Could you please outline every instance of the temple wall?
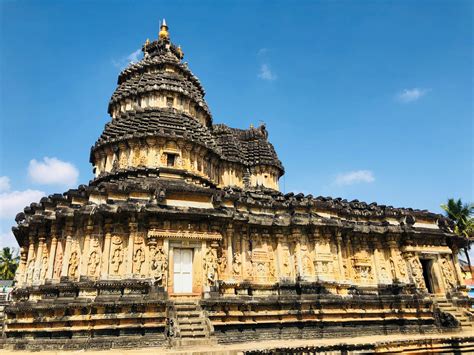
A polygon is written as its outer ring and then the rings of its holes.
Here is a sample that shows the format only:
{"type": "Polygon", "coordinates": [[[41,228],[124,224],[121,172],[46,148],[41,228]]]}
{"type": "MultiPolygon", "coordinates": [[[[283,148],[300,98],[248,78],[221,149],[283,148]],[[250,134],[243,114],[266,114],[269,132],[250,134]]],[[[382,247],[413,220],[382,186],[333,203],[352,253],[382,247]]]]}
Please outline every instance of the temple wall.
{"type": "Polygon", "coordinates": [[[150,138],[139,140],[130,140],[126,142],[121,142],[113,146],[106,146],[102,149],[95,151],[94,158],[95,173],[96,177],[103,173],[108,173],[121,169],[126,169],[143,167],[156,168],[162,167],[179,169],[184,170],[197,177],[201,177],[217,185],[221,177],[219,163],[218,159],[211,154],[206,148],[188,143],[181,140],[168,140],[161,138],[150,137],[150,138]]]}
{"type": "Polygon", "coordinates": [[[452,291],[462,284],[462,278],[456,265],[455,254],[441,239],[431,239],[430,245],[426,245],[426,238],[401,239],[399,235],[369,235],[362,233],[344,232],[325,227],[308,228],[304,227],[275,228],[253,227],[243,224],[229,224],[224,227],[220,224],[197,223],[189,220],[164,220],[154,219],[144,222],[131,217],[118,221],[109,218],[99,221],[89,218],[79,223],[68,218],[63,225],[52,224],[47,228],[30,229],[29,244],[21,248],[20,265],[16,276],[19,288],[69,280],[76,281],[85,280],[152,279],[170,293],[173,293],[173,248],[193,248],[193,293],[207,292],[218,283],[225,294],[235,294],[235,285],[246,283],[261,285],[301,282],[322,282],[329,285],[332,293],[343,294],[351,287],[373,288],[394,283],[413,284],[421,290],[442,295],[452,291]],[[430,279],[426,280],[422,264],[424,264],[430,279]]]}
{"type": "Polygon", "coordinates": [[[257,186],[262,186],[273,189],[279,191],[279,187],[278,182],[280,175],[279,170],[273,167],[262,165],[258,165],[250,169],[250,185],[254,187],[257,186]]]}
{"type": "Polygon", "coordinates": [[[242,188],[244,187],[244,181],[243,176],[244,174],[242,165],[234,163],[221,161],[221,166],[221,179],[220,177],[221,186],[236,186],[242,188]]]}

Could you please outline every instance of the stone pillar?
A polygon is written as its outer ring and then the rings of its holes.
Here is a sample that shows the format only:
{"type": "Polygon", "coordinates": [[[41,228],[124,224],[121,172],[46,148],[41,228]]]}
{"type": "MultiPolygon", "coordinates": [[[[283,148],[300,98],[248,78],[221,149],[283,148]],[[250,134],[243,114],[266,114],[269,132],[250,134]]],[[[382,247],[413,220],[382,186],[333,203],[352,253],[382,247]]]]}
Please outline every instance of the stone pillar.
{"type": "Polygon", "coordinates": [[[106,167],[106,160],[107,156],[106,152],[102,149],[100,149],[98,154],[99,156],[99,161],[95,164],[97,164],[96,167],[97,168],[96,172],[96,176],[97,176],[104,172],[106,167]]]}
{"type": "Polygon", "coordinates": [[[80,262],[78,273],[79,277],[81,276],[85,276],[87,275],[87,271],[89,259],[89,253],[90,245],[91,233],[93,229],[92,222],[89,218],[85,227],[85,232],[84,243],[82,252],[82,256],[80,262]]]}
{"type": "Polygon", "coordinates": [[[284,234],[280,231],[275,232],[275,237],[277,241],[277,246],[276,255],[277,263],[276,274],[277,280],[280,280],[282,276],[283,272],[283,256],[282,243],[284,240],[284,234]]]}
{"type": "Polygon", "coordinates": [[[341,282],[345,280],[346,279],[344,267],[344,260],[342,250],[342,234],[340,231],[336,231],[335,236],[337,251],[337,261],[339,272],[339,278],[338,278],[341,282]]]}
{"type": "Polygon", "coordinates": [[[146,139],[146,143],[148,147],[147,150],[147,158],[148,166],[155,167],[159,164],[156,158],[157,153],[156,138],[154,137],[147,137],[146,139]]]}
{"type": "Polygon", "coordinates": [[[252,275],[248,275],[247,264],[247,259],[248,247],[247,249],[248,241],[248,230],[246,229],[242,229],[242,237],[241,241],[242,243],[241,247],[242,255],[242,279],[245,280],[251,278],[252,275]]]}
{"type": "Polygon", "coordinates": [[[20,254],[19,252],[20,260],[18,268],[18,269],[15,276],[15,281],[17,282],[19,286],[23,286],[25,282],[25,275],[26,271],[28,254],[26,248],[24,247],[20,247],[20,254]]]}
{"type": "Polygon", "coordinates": [[[138,225],[136,222],[135,217],[131,216],[129,220],[129,236],[127,252],[127,259],[126,264],[125,275],[127,275],[127,277],[132,277],[133,267],[133,263],[134,241],[137,230],[138,225]]]}
{"type": "Polygon", "coordinates": [[[109,266],[110,262],[109,261],[110,251],[111,237],[112,223],[111,219],[106,219],[105,224],[105,228],[104,249],[102,255],[101,275],[99,276],[103,279],[107,279],[108,278],[109,270],[109,266]]]}
{"type": "Polygon", "coordinates": [[[54,266],[56,254],[56,250],[58,241],[57,234],[57,227],[55,223],[54,222],[51,226],[51,244],[50,248],[49,257],[48,269],[46,277],[47,279],[51,279],[53,278],[54,266]]]}
{"type": "Polygon", "coordinates": [[[383,278],[382,274],[381,273],[382,271],[380,263],[380,246],[378,241],[375,237],[371,240],[373,248],[369,248],[368,243],[365,243],[366,250],[371,250],[375,251],[373,252],[371,257],[373,265],[375,270],[373,271],[374,277],[374,282],[375,284],[379,284],[383,278]]]}
{"type": "Polygon", "coordinates": [[[113,153],[112,149],[108,146],[105,146],[104,149],[105,155],[106,155],[104,167],[104,171],[106,172],[110,172],[112,168],[113,153]]]}
{"type": "Polygon", "coordinates": [[[71,250],[72,238],[73,229],[72,220],[68,220],[67,219],[65,228],[66,234],[66,243],[64,253],[62,269],[61,276],[64,277],[68,277],[69,275],[68,271],[69,266],[69,262],[71,254],[71,250]]]}
{"type": "Polygon", "coordinates": [[[346,235],[346,260],[345,260],[347,272],[348,274],[349,280],[352,284],[355,281],[353,268],[352,263],[353,252],[352,251],[352,242],[351,237],[350,235],[346,235]]]}
{"type": "Polygon", "coordinates": [[[227,254],[227,259],[226,272],[229,276],[230,278],[233,274],[233,261],[232,238],[234,230],[232,225],[228,225],[226,232],[227,244],[227,250],[225,251],[227,254]]]}
{"type": "Polygon", "coordinates": [[[128,146],[126,142],[121,142],[119,143],[118,144],[119,151],[118,154],[118,164],[119,168],[123,169],[127,168],[128,163],[127,158],[128,160],[127,153],[128,146]]]}
{"type": "Polygon", "coordinates": [[[301,251],[300,238],[300,232],[297,228],[293,228],[291,232],[291,238],[293,243],[295,243],[294,257],[295,261],[294,269],[296,273],[296,275],[294,276],[301,278],[303,274],[302,267],[301,251]]]}
{"type": "Polygon", "coordinates": [[[454,268],[456,273],[459,284],[459,285],[464,286],[464,278],[462,274],[458,257],[459,251],[459,250],[457,247],[453,246],[452,251],[452,260],[454,264],[454,268]]]}
{"type": "Polygon", "coordinates": [[[387,239],[387,243],[389,247],[390,251],[390,267],[392,272],[392,281],[394,281],[393,279],[395,279],[399,281],[403,281],[401,273],[397,264],[398,264],[398,260],[399,256],[397,252],[397,243],[394,236],[388,236],[387,239]]]}
{"type": "Polygon", "coordinates": [[[38,284],[41,280],[40,279],[42,263],[43,250],[46,238],[45,237],[45,230],[43,226],[41,229],[40,227],[38,239],[39,241],[37,249],[35,264],[34,276],[33,280],[34,284],[38,284]]]}
{"type": "Polygon", "coordinates": [[[33,265],[34,261],[35,254],[34,250],[35,246],[35,235],[34,230],[30,230],[29,239],[29,246],[27,258],[27,268],[25,272],[24,279],[24,283],[27,284],[29,279],[33,280],[32,279],[34,271],[34,267],[30,267],[30,265],[33,265]]]}

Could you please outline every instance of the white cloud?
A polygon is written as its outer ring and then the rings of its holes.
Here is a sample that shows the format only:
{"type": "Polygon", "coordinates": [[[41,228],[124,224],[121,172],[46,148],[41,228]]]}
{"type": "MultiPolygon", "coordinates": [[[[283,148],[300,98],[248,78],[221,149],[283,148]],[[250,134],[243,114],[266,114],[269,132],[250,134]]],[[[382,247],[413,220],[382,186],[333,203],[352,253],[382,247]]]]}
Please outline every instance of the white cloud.
{"type": "Polygon", "coordinates": [[[371,183],[375,181],[375,178],[372,172],[368,170],[356,170],[358,171],[353,171],[345,173],[339,174],[336,176],[335,183],[337,185],[350,185],[358,183],[371,183]]]}
{"type": "Polygon", "coordinates": [[[273,73],[270,68],[268,64],[262,64],[259,72],[258,77],[264,80],[271,81],[276,80],[277,78],[276,74],[273,73]]]}
{"type": "Polygon", "coordinates": [[[9,247],[11,247],[18,248],[18,244],[12,232],[10,231],[6,231],[8,232],[1,232],[0,235],[0,248],[9,247]]]}
{"type": "Polygon", "coordinates": [[[139,61],[140,59],[141,53],[142,53],[141,49],[137,49],[137,50],[131,53],[127,58],[127,59],[129,62],[130,63],[134,63],[139,61]]]}
{"type": "Polygon", "coordinates": [[[140,48],[133,52],[123,57],[118,60],[112,60],[112,62],[115,67],[123,69],[129,64],[138,62],[141,58],[142,52],[140,48]]]}
{"type": "Polygon", "coordinates": [[[260,48],[257,53],[257,56],[262,56],[266,54],[267,54],[268,50],[267,48],[260,48]]]}
{"type": "Polygon", "coordinates": [[[396,95],[396,97],[400,102],[404,103],[408,103],[416,101],[426,95],[429,90],[427,89],[414,88],[410,89],[405,89],[400,92],[396,95]]]}
{"type": "Polygon", "coordinates": [[[28,171],[29,176],[33,182],[40,184],[44,184],[61,185],[69,187],[76,185],[79,174],[78,169],[71,163],[62,161],[56,158],[43,157],[43,161],[31,160],[29,164],[28,171]]]}
{"type": "Polygon", "coordinates": [[[10,181],[9,177],[5,176],[1,176],[0,179],[0,192],[9,191],[10,189],[10,181]]]}
{"type": "Polygon", "coordinates": [[[33,202],[39,202],[40,199],[46,195],[43,191],[27,189],[23,191],[13,191],[4,193],[0,193],[0,218],[14,218],[16,214],[23,211],[24,207],[29,206],[33,202]]]}

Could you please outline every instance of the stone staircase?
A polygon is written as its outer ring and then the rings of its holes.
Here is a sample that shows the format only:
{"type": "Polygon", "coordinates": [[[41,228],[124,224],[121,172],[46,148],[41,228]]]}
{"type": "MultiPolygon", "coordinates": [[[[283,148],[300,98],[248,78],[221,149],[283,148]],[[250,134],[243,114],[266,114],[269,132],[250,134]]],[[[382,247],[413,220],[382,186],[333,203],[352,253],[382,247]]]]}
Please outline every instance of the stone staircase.
{"type": "Polygon", "coordinates": [[[178,346],[207,345],[217,344],[215,340],[212,336],[213,331],[209,319],[207,318],[199,305],[199,301],[192,298],[180,298],[174,300],[175,320],[176,337],[173,342],[178,346]]]}
{"type": "Polygon", "coordinates": [[[470,310],[463,308],[456,307],[451,301],[445,298],[436,298],[435,301],[442,312],[449,313],[453,315],[460,323],[463,330],[474,330],[473,320],[470,319],[469,314],[470,310]]]}

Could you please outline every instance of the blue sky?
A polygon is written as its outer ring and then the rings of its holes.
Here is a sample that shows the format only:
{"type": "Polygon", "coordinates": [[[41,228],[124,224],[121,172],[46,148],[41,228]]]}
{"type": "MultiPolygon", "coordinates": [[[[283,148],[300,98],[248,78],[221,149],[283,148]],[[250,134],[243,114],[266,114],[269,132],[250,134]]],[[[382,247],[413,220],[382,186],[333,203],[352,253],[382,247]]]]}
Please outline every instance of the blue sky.
{"type": "Polygon", "coordinates": [[[92,177],[92,168],[88,161],[90,148],[108,120],[107,103],[116,85],[117,75],[147,38],[156,39],[159,19],[165,17],[169,25],[172,41],[181,45],[191,69],[201,79],[215,122],[243,128],[265,122],[274,145],[286,169],[286,174],[281,180],[281,189],[378,203],[440,211],[439,205],[450,196],[473,202],[472,13],[471,1],[199,1],[4,1],[0,5],[0,245],[13,245],[9,230],[15,214],[30,200],[88,182],[92,177]]]}

